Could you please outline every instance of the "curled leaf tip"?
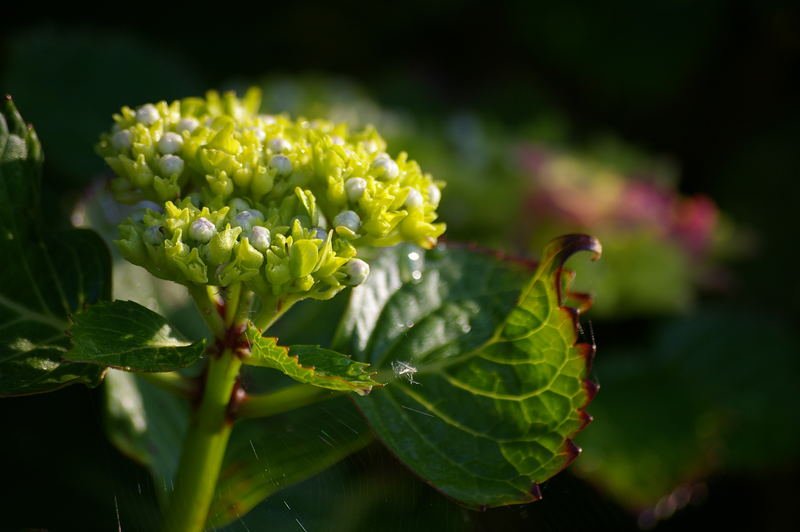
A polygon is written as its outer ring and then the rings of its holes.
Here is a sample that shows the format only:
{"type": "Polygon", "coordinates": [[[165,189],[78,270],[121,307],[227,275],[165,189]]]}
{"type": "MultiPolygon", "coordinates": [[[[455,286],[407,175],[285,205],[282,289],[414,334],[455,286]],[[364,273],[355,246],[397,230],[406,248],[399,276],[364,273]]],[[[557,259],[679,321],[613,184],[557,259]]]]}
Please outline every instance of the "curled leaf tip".
{"type": "Polygon", "coordinates": [[[546,247],[541,262],[542,265],[549,264],[551,269],[560,268],[571,256],[580,251],[587,251],[591,252],[593,261],[599,259],[602,254],[602,246],[598,239],[589,235],[581,234],[568,234],[553,239],[546,247]]]}

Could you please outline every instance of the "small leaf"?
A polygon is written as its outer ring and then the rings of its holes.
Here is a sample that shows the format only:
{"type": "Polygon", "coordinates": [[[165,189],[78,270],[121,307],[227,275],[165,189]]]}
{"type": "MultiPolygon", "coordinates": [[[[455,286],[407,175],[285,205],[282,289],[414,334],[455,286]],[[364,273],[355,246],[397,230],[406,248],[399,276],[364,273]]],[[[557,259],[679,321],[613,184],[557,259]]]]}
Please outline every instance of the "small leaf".
{"type": "Polygon", "coordinates": [[[562,307],[560,270],[566,258],[580,249],[600,254],[599,242],[584,235],[569,235],[551,242],[533,276],[527,265],[459,247],[426,251],[402,246],[388,251],[372,263],[372,274],[365,284],[354,290],[334,347],[374,366],[381,375],[394,371],[396,379],[357,402],[380,439],[409,467],[447,495],[473,507],[526,503],[541,496],[537,485],[559,472],[577,456],[579,450],[569,439],[591,419],[583,410],[597,387],[586,379],[592,351],[589,345],[577,343],[576,313],[562,307]],[[412,260],[414,268],[403,267],[412,260]]]}
{"type": "Polygon", "coordinates": [[[154,372],[164,372],[186,367],[194,363],[203,355],[205,340],[192,343],[177,337],[175,332],[164,317],[132,301],[99,302],[76,316],[76,320],[70,332],[73,337],[73,347],[64,357],[69,360],[113,367],[127,371],[154,372]]]}
{"type": "Polygon", "coordinates": [[[93,386],[100,382],[105,368],[64,362],[61,357],[69,349],[69,340],[64,331],[69,327],[68,316],[84,306],[110,297],[110,255],[105,245],[95,232],[84,230],[59,231],[42,226],[45,217],[41,211],[40,186],[42,151],[34,130],[25,124],[10,98],[6,97],[0,110],[0,257],[0,336],[0,396],[32,394],[50,391],[78,382],[93,386]]]}
{"type": "Polygon", "coordinates": [[[277,345],[277,338],[263,337],[261,332],[251,324],[246,331],[246,337],[250,345],[251,356],[244,359],[244,364],[273,368],[282,372],[296,381],[338,391],[353,391],[361,395],[369,393],[373,386],[381,386],[371,378],[372,374],[366,370],[369,364],[358,362],[343,354],[316,346],[296,345],[289,348],[277,345]]]}

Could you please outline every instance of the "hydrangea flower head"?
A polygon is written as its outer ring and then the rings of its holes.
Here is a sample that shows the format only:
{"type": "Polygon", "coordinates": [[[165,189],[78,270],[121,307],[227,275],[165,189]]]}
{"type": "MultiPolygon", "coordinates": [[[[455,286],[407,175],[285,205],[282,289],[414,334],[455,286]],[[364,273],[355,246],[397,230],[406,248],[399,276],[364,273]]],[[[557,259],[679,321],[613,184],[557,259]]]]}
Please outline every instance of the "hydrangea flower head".
{"type": "Polygon", "coordinates": [[[403,153],[394,158],[386,152],[386,143],[372,127],[350,132],[348,125],[259,113],[261,92],[253,88],[240,100],[232,93],[209,92],[205,97],[143,105],[137,108],[122,107],[111,130],[103,135],[96,149],[117,175],[111,185],[117,200],[133,204],[148,199],[162,208],[139,213],[121,224],[118,245],[126,259],[146,268],[158,277],[186,284],[208,284],[224,287],[240,281],[261,295],[301,294],[305,297],[329,298],[347,285],[364,281],[369,265],[356,258],[359,248],[411,242],[430,249],[445,230],[444,224],[435,223],[442,186],[403,153]]]}

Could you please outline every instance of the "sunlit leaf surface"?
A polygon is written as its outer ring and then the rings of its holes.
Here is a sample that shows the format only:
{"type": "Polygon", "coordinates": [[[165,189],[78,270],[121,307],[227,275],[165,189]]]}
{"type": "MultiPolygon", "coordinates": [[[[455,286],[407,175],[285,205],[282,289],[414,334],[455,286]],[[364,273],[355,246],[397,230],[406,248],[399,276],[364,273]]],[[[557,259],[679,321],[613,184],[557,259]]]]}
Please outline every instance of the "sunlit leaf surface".
{"type": "Polygon", "coordinates": [[[376,433],[398,457],[434,487],[466,505],[476,507],[523,503],[541,497],[537,484],[557,473],[575,458],[579,449],[569,439],[591,419],[583,410],[595,391],[595,385],[586,380],[592,350],[589,345],[577,343],[576,313],[561,306],[561,267],[567,258],[578,250],[601,251],[598,241],[582,235],[570,235],[553,241],[546,249],[538,268],[465,248],[454,247],[429,251],[406,247],[392,248],[372,264],[372,272],[366,284],[354,290],[334,348],[372,365],[382,377],[395,377],[384,387],[357,401],[376,433]]]}
{"type": "Polygon", "coordinates": [[[73,337],[73,347],[64,357],[70,360],[112,367],[129,371],[160,372],[171,371],[191,365],[203,355],[205,341],[191,343],[179,337],[164,317],[132,301],[100,302],[77,315],[70,333],[73,337]]]}

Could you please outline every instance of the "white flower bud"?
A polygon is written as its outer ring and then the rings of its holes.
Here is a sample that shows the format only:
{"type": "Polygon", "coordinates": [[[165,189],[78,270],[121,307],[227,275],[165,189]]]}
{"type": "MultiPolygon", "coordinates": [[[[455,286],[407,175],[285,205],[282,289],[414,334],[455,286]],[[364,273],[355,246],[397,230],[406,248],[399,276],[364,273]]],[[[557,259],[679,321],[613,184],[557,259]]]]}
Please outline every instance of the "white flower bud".
{"type": "Polygon", "coordinates": [[[373,153],[377,151],[378,149],[378,145],[375,141],[371,140],[367,141],[362,141],[362,144],[367,152],[368,153],[373,153]]]}
{"type": "Polygon", "coordinates": [[[241,198],[235,198],[229,202],[230,209],[237,211],[237,212],[242,211],[248,210],[250,207],[249,203],[245,200],[241,198]]]}
{"type": "Polygon", "coordinates": [[[136,115],[136,120],[146,126],[150,126],[159,120],[160,116],[159,112],[154,105],[150,104],[146,104],[137,110],[136,115]]]}
{"type": "Polygon", "coordinates": [[[177,156],[168,154],[162,157],[159,162],[160,169],[163,175],[170,176],[175,174],[179,175],[182,173],[184,166],[184,160],[177,156]]]}
{"type": "Polygon", "coordinates": [[[248,128],[254,133],[256,137],[260,142],[264,142],[266,138],[266,134],[264,130],[256,126],[248,128]]]}
{"type": "Polygon", "coordinates": [[[342,283],[349,286],[356,286],[362,284],[368,277],[370,270],[369,265],[363,260],[356,258],[352,258],[342,267],[342,271],[348,276],[342,283]]]}
{"type": "Polygon", "coordinates": [[[269,140],[268,144],[268,148],[274,153],[280,153],[291,150],[291,143],[280,137],[276,137],[269,140]]]}
{"type": "Polygon", "coordinates": [[[217,232],[214,224],[204,217],[200,217],[191,224],[189,231],[189,236],[193,239],[203,243],[208,242],[217,232]]]}
{"type": "Polygon", "coordinates": [[[319,239],[323,241],[327,239],[327,232],[323,229],[319,227],[315,227],[312,229],[313,235],[314,233],[313,238],[319,239]]]}
{"type": "Polygon", "coordinates": [[[276,118],[274,116],[265,114],[260,114],[259,117],[264,125],[271,125],[275,123],[276,122],[276,118]]]}
{"type": "Polygon", "coordinates": [[[248,209],[247,211],[252,217],[260,222],[264,220],[264,216],[262,212],[256,209],[248,209]]]}
{"type": "Polygon", "coordinates": [[[441,191],[436,185],[432,184],[427,189],[429,200],[432,205],[437,206],[441,199],[441,191]]]}
{"type": "Polygon", "coordinates": [[[365,191],[367,186],[367,182],[364,178],[354,177],[348,179],[345,183],[345,189],[348,199],[353,202],[359,199],[363,195],[365,191]]]}
{"type": "Polygon", "coordinates": [[[372,167],[378,170],[380,176],[381,170],[383,177],[389,179],[395,179],[399,174],[399,168],[396,162],[387,156],[380,156],[373,161],[372,167]]]}
{"type": "Polygon", "coordinates": [[[293,167],[291,160],[287,157],[283,155],[274,155],[270,161],[270,166],[275,169],[279,176],[286,176],[292,173],[293,167]]]}
{"type": "Polygon", "coordinates": [[[349,210],[338,213],[334,219],[334,227],[343,226],[356,233],[360,228],[361,224],[361,219],[356,212],[349,210]]]}
{"type": "Polygon", "coordinates": [[[177,130],[179,133],[185,131],[192,132],[199,126],[199,122],[197,119],[190,117],[186,117],[180,119],[177,125],[177,130]]]}
{"type": "Polygon", "coordinates": [[[253,226],[250,235],[250,242],[254,248],[263,253],[271,246],[271,235],[269,229],[261,226],[253,226]]]}
{"type": "Polygon", "coordinates": [[[424,203],[424,200],[422,195],[417,189],[411,188],[404,202],[405,206],[412,209],[422,207],[424,203]]]}
{"type": "Polygon", "coordinates": [[[165,238],[162,226],[151,226],[144,231],[143,238],[144,241],[152,245],[159,245],[163,242],[165,238]]]}
{"type": "Polygon", "coordinates": [[[174,154],[178,152],[182,146],[183,142],[183,139],[179,133],[167,132],[158,140],[158,149],[163,154],[174,154]]]}
{"type": "Polygon", "coordinates": [[[121,152],[129,149],[132,145],[132,138],[133,136],[130,130],[125,129],[116,132],[112,135],[111,140],[112,147],[116,150],[121,152]]]}
{"type": "Polygon", "coordinates": [[[345,141],[340,136],[336,135],[332,135],[330,138],[332,144],[335,145],[340,145],[338,146],[344,145],[345,141]]]}
{"type": "Polygon", "coordinates": [[[254,213],[262,214],[258,211],[254,210],[245,210],[240,212],[234,217],[233,224],[235,226],[241,227],[244,233],[248,233],[254,224],[258,222],[260,217],[262,221],[264,216],[256,216],[254,213]]]}

